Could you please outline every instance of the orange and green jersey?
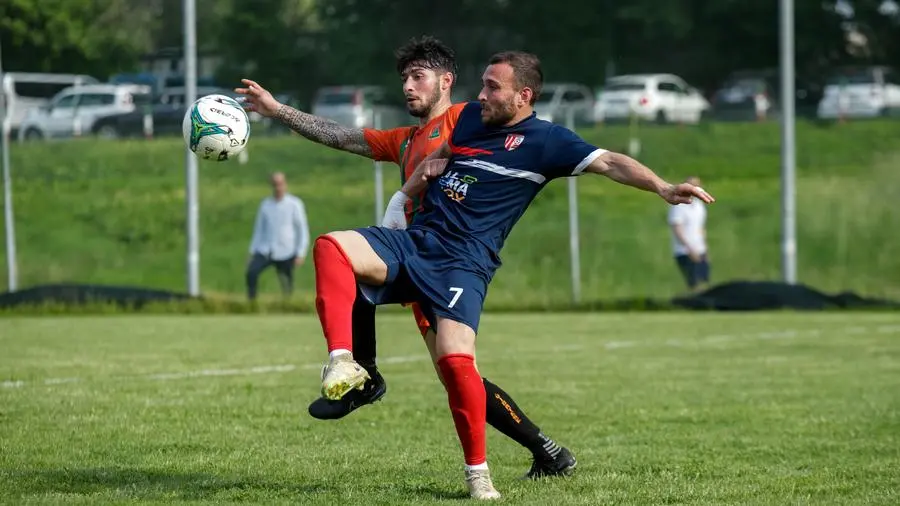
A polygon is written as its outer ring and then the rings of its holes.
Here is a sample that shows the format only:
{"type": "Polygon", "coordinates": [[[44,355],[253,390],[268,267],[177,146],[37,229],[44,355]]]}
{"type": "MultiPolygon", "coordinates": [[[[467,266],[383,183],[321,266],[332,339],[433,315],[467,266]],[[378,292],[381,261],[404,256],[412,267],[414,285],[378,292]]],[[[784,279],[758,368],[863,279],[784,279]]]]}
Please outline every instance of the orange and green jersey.
{"type": "MultiPolygon", "coordinates": [[[[441,146],[444,141],[448,140],[457,122],[460,113],[466,104],[462,103],[451,106],[442,114],[434,118],[424,125],[418,126],[403,127],[387,130],[364,129],[365,140],[371,149],[375,160],[393,162],[399,165],[401,169],[401,184],[405,182],[413,173],[421,161],[427,156],[441,146]]],[[[412,197],[406,206],[406,215],[408,223],[420,208],[423,194],[412,197]]]]}

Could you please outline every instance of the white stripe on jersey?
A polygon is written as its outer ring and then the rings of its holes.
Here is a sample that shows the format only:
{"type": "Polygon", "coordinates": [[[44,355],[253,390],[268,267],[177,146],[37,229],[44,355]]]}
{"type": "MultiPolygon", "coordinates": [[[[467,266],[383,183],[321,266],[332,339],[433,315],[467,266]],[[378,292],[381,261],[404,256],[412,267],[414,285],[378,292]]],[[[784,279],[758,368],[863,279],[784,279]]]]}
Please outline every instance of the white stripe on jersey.
{"type": "Polygon", "coordinates": [[[574,175],[580,175],[584,170],[588,166],[597,158],[608,151],[606,150],[598,148],[592,152],[581,161],[576,167],[572,173],[574,175]]]}
{"type": "Polygon", "coordinates": [[[542,185],[547,179],[542,175],[534,172],[516,169],[512,169],[482,160],[472,159],[456,162],[458,164],[476,168],[488,171],[505,176],[520,178],[529,180],[542,185]]]}

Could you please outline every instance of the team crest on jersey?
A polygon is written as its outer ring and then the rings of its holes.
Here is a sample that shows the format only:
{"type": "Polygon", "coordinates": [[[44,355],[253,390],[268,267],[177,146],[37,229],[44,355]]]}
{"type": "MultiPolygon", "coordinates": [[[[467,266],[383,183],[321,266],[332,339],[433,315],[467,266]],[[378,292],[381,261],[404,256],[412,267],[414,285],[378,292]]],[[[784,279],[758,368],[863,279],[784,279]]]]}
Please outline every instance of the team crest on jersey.
{"type": "Polygon", "coordinates": [[[440,127],[436,126],[431,133],[429,137],[430,140],[438,138],[440,135],[440,127]]]}
{"type": "Polygon", "coordinates": [[[524,135],[518,134],[509,134],[506,138],[504,146],[507,151],[511,151],[517,148],[523,143],[524,139],[524,135]]]}

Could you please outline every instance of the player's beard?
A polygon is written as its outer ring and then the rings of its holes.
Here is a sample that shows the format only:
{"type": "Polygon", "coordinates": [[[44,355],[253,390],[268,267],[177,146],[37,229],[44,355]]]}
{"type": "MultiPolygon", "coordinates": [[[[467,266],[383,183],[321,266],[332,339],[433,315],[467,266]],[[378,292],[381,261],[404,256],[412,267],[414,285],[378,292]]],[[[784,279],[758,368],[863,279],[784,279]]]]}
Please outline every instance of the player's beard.
{"type": "Polygon", "coordinates": [[[515,117],[516,113],[515,106],[512,100],[508,102],[502,102],[498,104],[493,104],[486,102],[482,102],[482,114],[481,118],[483,123],[488,126],[495,127],[502,126],[508,123],[515,117]]]}
{"type": "Polygon", "coordinates": [[[439,102],[441,94],[440,93],[440,88],[436,86],[431,96],[426,99],[420,99],[417,107],[408,101],[407,105],[408,111],[411,116],[418,118],[428,117],[435,105],[439,102]]]}

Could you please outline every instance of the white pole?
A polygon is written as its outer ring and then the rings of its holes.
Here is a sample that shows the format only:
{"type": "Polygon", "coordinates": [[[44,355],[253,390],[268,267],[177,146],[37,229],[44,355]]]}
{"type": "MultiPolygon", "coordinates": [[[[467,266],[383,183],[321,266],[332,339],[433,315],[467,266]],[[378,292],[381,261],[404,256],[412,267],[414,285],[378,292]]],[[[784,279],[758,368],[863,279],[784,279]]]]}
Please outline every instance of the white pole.
{"type": "MultiPolygon", "coordinates": [[[[187,278],[187,285],[188,293],[192,296],[200,295],[199,278],[199,210],[197,158],[189,149],[185,149],[186,187],[187,278]]],[[[196,26],[196,9],[195,0],[183,0],[184,18],[184,69],[185,103],[189,106],[197,99],[196,26]]]]}
{"type": "MultiPolygon", "coordinates": [[[[569,235],[572,297],[574,303],[577,304],[581,302],[580,262],[579,239],[578,208],[576,177],[567,178],[568,187],[569,235]]],[[[574,110],[570,107],[567,112],[566,124],[567,128],[573,131],[575,130],[574,121],[574,110]]]]}
{"type": "MultiPolygon", "coordinates": [[[[375,210],[375,225],[378,226],[382,224],[384,208],[383,171],[381,162],[374,162],[374,166],[375,210]]],[[[381,129],[381,113],[374,113],[374,129],[381,129]]]]}
{"type": "Polygon", "coordinates": [[[795,168],[796,159],[795,140],[795,100],[794,75],[795,71],[794,54],[794,7],[793,0],[780,0],[781,95],[783,111],[781,125],[782,230],[782,270],[785,283],[796,284],[796,249],[795,168]]]}
{"type": "Polygon", "coordinates": [[[0,94],[2,94],[4,107],[0,137],[0,151],[2,151],[2,166],[4,189],[4,211],[7,269],[8,291],[13,292],[17,290],[17,273],[16,250],[14,226],[14,215],[12,197],[12,188],[9,150],[10,120],[10,97],[7,92],[12,83],[7,83],[5,75],[2,70],[2,55],[0,55],[0,94]]]}

